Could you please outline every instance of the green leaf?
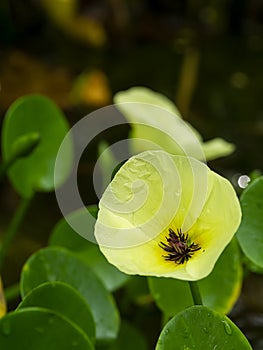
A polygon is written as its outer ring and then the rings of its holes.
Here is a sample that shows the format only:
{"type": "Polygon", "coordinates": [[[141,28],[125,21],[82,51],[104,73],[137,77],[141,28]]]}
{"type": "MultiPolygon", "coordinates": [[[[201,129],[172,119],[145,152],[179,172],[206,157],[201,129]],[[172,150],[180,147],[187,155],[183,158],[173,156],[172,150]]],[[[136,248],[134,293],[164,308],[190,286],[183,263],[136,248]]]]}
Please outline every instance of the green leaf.
{"type": "Polygon", "coordinates": [[[136,328],[131,324],[125,321],[121,322],[121,326],[118,338],[106,349],[109,350],[135,350],[133,349],[140,350],[147,350],[147,345],[146,340],[142,333],[136,328]]]}
{"type": "MultiPolygon", "coordinates": [[[[242,271],[238,247],[236,242],[234,239],[226,248],[217,262],[211,274],[207,277],[197,282],[199,286],[203,302],[207,306],[215,310],[226,314],[230,312],[239,295],[242,281],[242,271]]],[[[168,316],[172,316],[188,307],[193,305],[193,302],[188,282],[169,278],[162,278],[150,277],[148,279],[149,285],[152,295],[160,309],[168,316]]]]}
{"type": "Polygon", "coordinates": [[[119,166],[119,161],[117,160],[108,143],[104,141],[103,141],[99,143],[98,150],[99,158],[97,162],[101,171],[102,175],[102,182],[101,187],[103,191],[104,192],[106,188],[109,184],[117,171],[116,170],[119,166]]]}
{"type": "MultiPolygon", "coordinates": [[[[49,242],[50,245],[62,246],[72,251],[90,267],[96,274],[109,291],[113,291],[120,287],[128,280],[129,276],[121,272],[107,261],[106,259],[99,249],[98,245],[90,242],[82,237],[77,233],[73,229],[64,218],[59,221],[52,232],[49,242]]],[[[70,214],[71,219],[81,221],[82,216],[86,214],[86,209],[80,209],[70,214]]],[[[94,210],[94,206],[86,208],[90,211],[94,210]]]]}
{"type": "Polygon", "coordinates": [[[16,159],[22,157],[26,157],[30,155],[35,149],[38,145],[40,141],[40,135],[36,132],[31,132],[33,133],[28,133],[17,138],[12,145],[12,147],[11,158],[16,159]]]}
{"type": "Polygon", "coordinates": [[[127,304],[128,305],[132,304],[139,305],[143,305],[148,304],[152,302],[152,297],[149,291],[147,280],[144,276],[134,275],[129,279],[129,280],[124,287],[125,292],[123,296],[122,301],[123,305],[127,304]]]}
{"type": "Polygon", "coordinates": [[[263,213],[263,175],[253,181],[244,191],[241,197],[242,219],[241,224],[238,230],[236,235],[242,250],[247,257],[256,265],[261,268],[263,268],[263,219],[262,221],[263,213]]]}
{"type": "Polygon", "coordinates": [[[243,273],[238,244],[234,238],[231,243],[227,247],[217,262],[214,269],[210,275],[198,282],[204,305],[224,314],[228,314],[232,309],[240,294],[242,283],[243,273]]]}
{"type": "MultiPolygon", "coordinates": [[[[8,172],[9,177],[13,185],[19,194],[24,197],[30,197],[36,191],[50,191],[54,189],[54,167],[57,153],[61,143],[69,128],[64,116],[58,107],[49,98],[39,95],[28,95],[18,99],[11,105],[6,114],[3,125],[2,134],[2,150],[4,162],[8,162],[10,158],[14,156],[14,150],[22,143],[17,141],[18,139],[23,140],[28,135],[37,135],[39,139],[39,144],[35,149],[28,157],[17,160],[8,172]]],[[[66,162],[64,162],[63,166],[56,175],[56,183],[61,184],[67,176],[71,163],[72,155],[71,144],[68,144],[68,157],[66,162]]]]}
{"type": "Polygon", "coordinates": [[[184,281],[171,278],[155,277],[148,277],[148,282],[151,293],[157,305],[164,313],[168,317],[174,316],[177,313],[193,305],[193,302],[188,283],[184,281]]]}
{"type": "Polygon", "coordinates": [[[160,335],[156,348],[156,350],[202,350],[206,349],[227,350],[253,350],[245,337],[234,323],[229,319],[227,317],[208,308],[203,306],[193,306],[173,317],[165,326],[160,335]]]}
{"type": "Polygon", "coordinates": [[[85,333],[78,327],[65,318],[53,311],[40,308],[25,308],[8,314],[0,320],[0,349],[21,350],[48,350],[93,350],[93,347],[85,333]]]}
{"type": "Polygon", "coordinates": [[[68,251],[64,249],[56,247],[50,247],[41,250],[32,255],[25,264],[22,270],[21,279],[21,295],[23,297],[32,289],[45,282],[61,281],[69,284],[76,289],[84,298],[91,310],[95,322],[96,330],[96,339],[100,342],[107,342],[116,338],[119,326],[119,315],[113,298],[90,268],[78,258],[68,251]]]}
{"type": "Polygon", "coordinates": [[[254,273],[261,274],[263,274],[263,267],[261,267],[257,265],[250,260],[244,255],[243,256],[243,263],[245,267],[246,268],[250,271],[254,273]]]}
{"type": "Polygon", "coordinates": [[[19,305],[18,310],[20,309],[34,306],[41,307],[55,311],[68,319],[80,327],[88,336],[93,344],[95,340],[95,327],[93,317],[87,303],[77,290],[64,282],[46,282],[33,289],[27,294],[19,305]]]}

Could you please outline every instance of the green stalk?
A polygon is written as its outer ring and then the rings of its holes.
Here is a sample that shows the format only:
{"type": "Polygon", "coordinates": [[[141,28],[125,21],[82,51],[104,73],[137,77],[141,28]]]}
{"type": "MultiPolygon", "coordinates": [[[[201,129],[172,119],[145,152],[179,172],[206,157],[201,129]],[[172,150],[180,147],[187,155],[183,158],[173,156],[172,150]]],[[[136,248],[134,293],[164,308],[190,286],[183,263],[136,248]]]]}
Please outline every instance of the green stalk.
{"type": "Polygon", "coordinates": [[[7,171],[13,164],[16,160],[18,158],[10,158],[9,160],[1,164],[0,165],[0,181],[2,180],[4,176],[7,171]]]}
{"type": "Polygon", "coordinates": [[[190,289],[192,295],[193,301],[195,305],[203,305],[201,296],[198,284],[198,282],[194,281],[188,281],[190,289]]]}
{"type": "Polygon", "coordinates": [[[3,264],[7,253],[12,241],[17,233],[19,227],[29,207],[32,197],[28,198],[23,198],[7,230],[5,234],[4,235],[0,251],[0,273],[2,270],[3,264]]]}

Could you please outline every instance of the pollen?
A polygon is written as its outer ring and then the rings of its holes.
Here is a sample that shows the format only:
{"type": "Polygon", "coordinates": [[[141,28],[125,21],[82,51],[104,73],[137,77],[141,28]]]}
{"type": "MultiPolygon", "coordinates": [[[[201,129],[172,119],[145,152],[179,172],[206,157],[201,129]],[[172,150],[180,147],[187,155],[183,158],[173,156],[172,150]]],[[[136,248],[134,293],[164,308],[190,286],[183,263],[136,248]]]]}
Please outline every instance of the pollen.
{"type": "Polygon", "coordinates": [[[193,242],[190,241],[188,234],[182,233],[181,229],[177,229],[177,233],[175,233],[173,229],[169,228],[169,236],[165,237],[167,242],[160,242],[159,246],[166,252],[169,254],[163,255],[164,259],[168,261],[172,261],[178,264],[183,264],[189,260],[193,256],[195,252],[201,249],[201,247],[193,242]]]}

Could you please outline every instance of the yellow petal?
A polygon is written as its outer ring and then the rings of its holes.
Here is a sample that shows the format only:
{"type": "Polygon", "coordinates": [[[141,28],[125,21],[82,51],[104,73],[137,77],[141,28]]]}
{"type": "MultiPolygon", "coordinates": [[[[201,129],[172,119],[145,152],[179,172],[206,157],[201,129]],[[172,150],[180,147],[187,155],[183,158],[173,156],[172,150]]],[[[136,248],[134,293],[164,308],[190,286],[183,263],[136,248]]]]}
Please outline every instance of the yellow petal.
{"type": "Polygon", "coordinates": [[[100,209],[95,227],[95,235],[101,250],[108,260],[122,271],[133,274],[173,277],[186,280],[194,280],[202,278],[209,274],[219,256],[232,238],[239,224],[241,213],[239,203],[232,187],[228,181],[210,170],[206,165],[194,159],[181,156],[174,156],[162,151],[147,151],[129,159],[122,167],[106,190],[99,204],[100,209]],[[187,233],[191,242],[199,245],[201,249],[195,252],[191,258],[183,265],[163,259],[166,253],[160,246],[160,241],[165,243],[170,227],[175,231],[181,228],[183,233],[187,233]]]}
{"type": "Polygon", "coordinates": [[[214,139],[213,139],[203,143],[203,148],[206,158],[207,161],[215,159],[221,157],[227,156],[231,154],[235,151],[235,145],[224,140],[225,139],[220,138],[216,138],[214,139]]]}
{"type": "Polygon", "coordinates": [[[151,149],[162,149],[173,154],[177,154],[191,156],[204,161],[205,157],[200,143],[201,135],[192,126],[181,119],[181,116],[174,103],[164,96],[147,88],[141,87],[135,87],[125,91],[117,93],[114,97],[114,101],[117,105],[116,106],[123,114],[132,125],[132,130],[130,134],[132,147],[132,151],[136,153],[151,149]]]}
{"type": "Polygon", "coordinates": [[[0,277],[0,318],[4,316],[6,314],[7,308],[5,299],[4,294],[2,282],[0,277]]]}
{"type": "Polygon", "coordinates": [[[201,241],[200,244],[205,251],[203,254],[197,255],[195,261],[188,260],[187,271],[195,278],[202,278],[208,275],[212,270],[217,260],[224,249],[230,242],[238,228],[241,220],[241,211],[239,202],[235,192],[229,181],[210,170],[208,181],[209,187],[207,199],[201,214],[191,229],[193,239],[195,239],[195,232],[197,232],[198,238],[201,241]]]}
{"type": "Polygon", "coordinates": [[[234,150],[235,146],[221,138],[217,138],[204,142],[199,132],[188,123],[182,120],[180,113],[173,102],[163,95],[145,87],[133,87],[126,91],[118,92],[114,97],[114,101],[117,105],[116,106],[123,114],[132,125],[132,129],[130,133],[131,141],[131,146],[133,154],[149,150],[154,150],[161,149],[173,154],[191,156],[202,161],[205,160],[211,160],[231,154],[234,150]]]}
{"type": "MultiPolygon", "coordinates": [[[[148,88],[144,87],[133,87],[128,90],[119,92],[115,94],[114,99],[114,103],[119,104],[124,104],[119,106],[120,108],[131,122],[136,122],[140,121],[135,118],[139,117],[146,121],[150,119],[154,119],[145,112],[143,104],[149,104],[157,106],[162,109],[167,111],[175,117],[181,118],[180,113],[172,101],[165,96],[159,93],[155,92],[148,88]],[[128,103],[135,103],[139,105],[135,106],[131,109],[128,107],[128,103]],[[124,105],[127,104],[127,106],[124,105]]],[[[160,118],[157,114],[156,118],[160,118]]]]}

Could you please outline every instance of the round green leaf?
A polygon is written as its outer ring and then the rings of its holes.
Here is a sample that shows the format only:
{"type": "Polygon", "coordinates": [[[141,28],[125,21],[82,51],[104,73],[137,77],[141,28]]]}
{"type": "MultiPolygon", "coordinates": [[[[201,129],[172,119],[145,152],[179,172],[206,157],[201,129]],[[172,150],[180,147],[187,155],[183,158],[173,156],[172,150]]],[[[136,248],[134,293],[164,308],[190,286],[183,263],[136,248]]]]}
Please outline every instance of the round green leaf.
{"type": "MultiPolygon", "coordinates": [[[[128,280],[129,276],[121,272],[107,261],[106,259],[99,249],[98,245],[92,243],[85,239],[75,232],[64,218],[59,221],[52,232],[49,242],[50,245],[62,246],[70,250],[74,253],[88,265],[96,274],[100,279],[105,286],[109,291],[113,291],[120,287],[128,280]]],[[[85,215],[86,209],[80,209],[71,214],[71,218],[75,220],[81,220],[82,215],[85,215]]],[[[94,207],[88,207],[88,211],[93,210],[94,213],[94,207]]]]}
{"type": "MultiPolygon", "coordinates": [[[[57,153],[62,141],[69,129],[68,125],[64,116],[59,108],[49,98],[39,95],[28,95],[18,99],[12,104],[8,110],[4,120],[2,132],[2,150],[4,161],[8,161],[13,156],[14,146],[19,138],[34,133],[39,136],[39,143],[35,150],[27,157],[18,159],[8,172],[11,181],[16,190],[24,197],[30,197],[36,191],[50,191],[54,189],[54,167],[57,153]]],[[[63,182],[68,173],[71,162],[71,145],[68,143],[68,162],[64,162],[63,167],[56,176],[57,184],[63,182]]]]}
{"type": "Polygon", "coordinates": [[[35,306],[55,311],[68,319],[80,327],[88,336],[93,344],[95,340],[95,327],[93,317],[87,303],[77,290],[66,283],[56,281],[58,282],[46,282],[33,289],[27,294],[19,305],[18,309],[35,306]]]}
{"type": "Polygon", "coordinates": [[[243,258],[243,263],[245,267],[246,268],[250,271],[254,273],[261,274],[263,274],[263,267],[261,267],[257,265],[250,260],[244,255],[243,258]]]}
{"type": "Polygon", "coordinates": [[[227,350],[253,350],[245,337],[234,323],[225,316],[206,307],[202,306],[193,306],[173,317],[166,325],[162,331],[156,346],[156,350],[202,350],[206,349],[227,350]]]}
{"type": "Polygon", "coordinates": [[[228,314],[232,309],[240,294],[243,278],[243,273],[238,244],[234,238],[226,248],[216,264],[211,274],[198,282],[204,305],[224,314],[228,314]]]}
{"type": "Polygon", "coordinates": [[[80,350],[92,350],[93,347],[85,333],[78,327],[65,318],[53,311],[40,308],[26,308],[18,311],[9,313],[0,320],[0,349],[20,350],[24,349],[29,350],[80,350]]]}
{"type": "Polygon", "coordinates": [[[21,295],[23,297],[32,289],[45,282],[61,281],[69,284],[76,289],[84,298],[91,310],[95,322],[96,330],[96,339],[100,342],[106,342],[116,338],[119,326],[119,315],[114,300],[109,292],[105,288],[101,282],[91,269],[85,263],[68,251],[62,248],[54,247],[50,247],[41,250],[32,255],[25,264],[22,270],[21,279],[21,295]]]}
{"type": "MultiPolygon", "coordinates": [[[[239,295],[242,281],[242,271],[238,247],[236,242],[234,239],[226,248],[217,262],[211,274],[207,277],[197,282],[199,286],[203,302],[207,306],[215,310],[226,314],[230,312],[239,295]]],[[[188,283],[188,282],[170,278],[161,278],[149,277],[148,281],[151,293],[159,308],[168,316],[172,316],[188,307],[193,305],[193,301],[188,283]]]]}
{"type": "Polygon", "coordinates": [[[262,221],[263,213],[263,175],[253,181],[244,191],[241,197],[242,219],[241,224],[237,232],[237,238],[240,244],[242,250],[247,257],[256,265],[263,268],[263,219],[262,221]]]}

